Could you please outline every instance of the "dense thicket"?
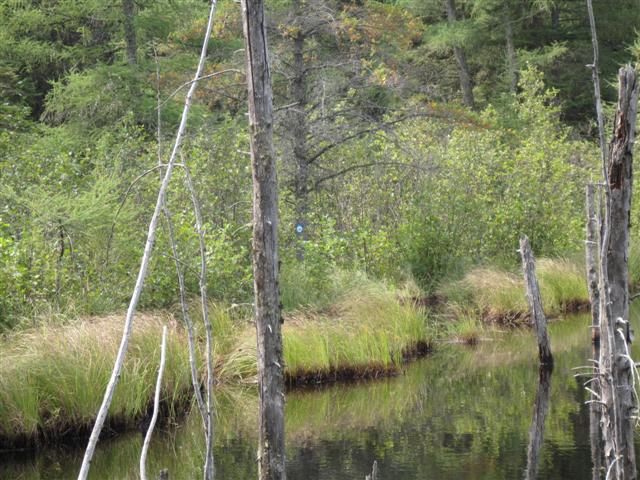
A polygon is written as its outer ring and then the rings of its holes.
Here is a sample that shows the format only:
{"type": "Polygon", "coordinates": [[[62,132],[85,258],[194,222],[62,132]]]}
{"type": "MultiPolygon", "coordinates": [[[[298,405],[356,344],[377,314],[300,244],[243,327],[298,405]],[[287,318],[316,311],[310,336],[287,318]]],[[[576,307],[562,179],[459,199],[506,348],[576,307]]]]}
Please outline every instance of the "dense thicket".
{"type": "MultiPolygon", "coordinates": [[[[470,264],[487,262],[516,263],[517,236],[527,233],[538,255],[567,254],[581,248],[583,187],[595,171],[597,151],[592,140],[590,72],[591,47],[585,6],[578,0],[274,0],[267,2],[277,124],[275,141],[280,164],[283,288],[320,296],[334,267],[359,270],[392,280],[414,278],[426,289],[470,264]]],[[[206,4],[195,0],[158,0],[119,4],[102,0],[7,0],[0,7],[0,329],[42,311],[96,313],[121,308],[133,283],[159,172],[145,174],[165,155],[186,89],[177,90],[192,74],[207,12],[206,4]]],[[[193,109],[184,153],[189,159],[205,211],[211,296],[239,303],[251,299],[250,231],[251,187],[239,4],[222,0],[205,73],[224,72],[204,80],[193,109]]],[[[622,0],[614,9],[604,0],[595,2],[605,79],[638,54],[635,29],[640,26],[640,8],[634,0],[622,0]]],[[[197,293],[196,238],[187,194],[178,171],[168,199],[174,211],[181,258],[187,265],[190,292],[197,293]]],[[[142,303],[148,307],[174,304],[177,288],[166,239],[161,236],[142,303]]],[[[283,293],[286,309],[294,306],[306,296],[283,293]]]]}

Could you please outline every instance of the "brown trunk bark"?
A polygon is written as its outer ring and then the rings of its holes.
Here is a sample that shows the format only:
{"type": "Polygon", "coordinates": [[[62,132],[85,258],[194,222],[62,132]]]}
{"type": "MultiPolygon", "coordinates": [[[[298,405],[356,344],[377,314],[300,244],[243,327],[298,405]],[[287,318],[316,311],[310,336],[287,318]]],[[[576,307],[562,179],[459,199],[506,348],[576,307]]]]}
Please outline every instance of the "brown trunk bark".
{"type": "MultiPolygon", "coordinates": [[[[473,85],[467,62],[466,55],[462,48],[456,46],[454,49],[454,55],[458,64],[460,85],[463,96],[463,102],[469,109],[475,109],[475,104],[473,92],[473,85]]],[[[445,0],[446,9],[448,21],[451,25],[456,22],[455,4],[453,0],[445,0]]]]}
{"type": "Polygon", "coordinates": [[[505,2],[503,13],[504,13],[505,39],[506,43],[508,72],[510,84],[510,90],[512,93],[516,93],[519,79],[518,64],[514,41],[513,27],[509,8],[505,2]]]}
{"type": "Polygon", "coordinates": [[[285,480],[284,421],[284,392],[280,302],[278,280],[278,202],[275,153],[273,146],[273,114],[271,78],[270,74],[263,0],[242,0],[242,13],[245,44],[249,110],[250,137],[253,179],[253,263],[258,361],[258,379],[260,415],[258,458],[259,480],[285,480]]]}
{"type": "Polygon", "coordinates": [[[538,283],[535,271],[535,261],[531,249],[529,239],[524,235],[520,240],[520,252],[522,260],[522,265],[525,283],[526,294],[530,309],[532,323],[537,336],[540,363],[551,368],[553,365],[553,358],[551,352],[550,343],[547,331],[547,321],[543,311],[538,283]]]}
{"type": "Polygon", "coordinates": [[[637,479],[633,437],[634,427],[632,416],[636,414],[636,403],[633,388],[633,366],[629,354],[631,335],[629,325],[628,260],[632,175],[632,157],[637,109],[638,89],[635,70],[629,66],[619,70],[619,98],[614,123],[613,139],[610,143],[606,183],[607,195],[602,245],[602,257],[600,265],[600,313],[601,331],[600,354],[600,383],[602,406],[602,419],[601,423],[604,446],[604,456],[607,469],[612,468],[612,478],[619,480],[637,479]]]}
{"type": "MultiPolygon", "coordinates": [[[[293,137],[293,153],[295,168],[294,190],[296,205],[296,255],[299,261],[304,259],[304,242],[307,238],[308,212],[309,177],[308,150],[307,138],[309,131],[307,117],[308,91],[307,75],[304,58],[304,51],[306,40],[302,27],[293,40],[293,77],[291,87],[292,98],[295,104],[291,114],[291,130],[293,137]]],[[[304,14],[299,0],[294,2],[294,12],[297,19],[301,18],[304,14]]]]}
{"type": "Polygon", "coordinates": [[[129,65],[137,65],[137,42],[134,21],[134,0],[123,0],[124,27],[124,31],[126,46],[127,58],[129,65]]]}

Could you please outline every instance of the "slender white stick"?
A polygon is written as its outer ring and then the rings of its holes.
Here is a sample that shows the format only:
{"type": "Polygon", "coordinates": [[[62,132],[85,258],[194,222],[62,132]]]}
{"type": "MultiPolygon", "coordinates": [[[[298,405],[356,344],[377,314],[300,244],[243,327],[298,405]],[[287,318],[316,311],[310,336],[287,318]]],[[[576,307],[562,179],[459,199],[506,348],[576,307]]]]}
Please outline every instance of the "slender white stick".
{"type": "MultiPolygon", "coordinates": [[[[169,182],[172,174],[175,158],[180,148],[185,134],[187,118],[197,84],[195,80],[191,85],[186,97],[181,120],[173,148],[159,192],[153,214],[150,222],[144,251],[139,272],[127,312],[122,338],[111,376],[86,449],[78,479],[83,480],[87,478],[90,466],[99,437],[105,422],[115,389],[120,377],[132,329],[134,316],[144,283],[149,263],[155,242],[158,218],[160,214],[169,182]]],[[[204,67],[208,43],[211,33],[217,0],[212,0],[206,32],[196,73],[194,79],[201,77],[204,67]]]]}
{"type": "Polygon", "coordinates": [[[208,313],[208,306],[206,282],[207,275],[205,233],[200,204],[190,172],[183,158],[182,165],[184,170],[186,183],[190,194],[194,209],[196,220],[196,229],[199,237],[200,255],[201,261],[200,284],[201,304],[203,320],[205,326],[206,340],[207,385],[206,392],[207,399],[206,410],[206,458],[204,472],[204,480],[213,480],[214,474],[213,440],[214,436],[213,399],[213,384],[214,380],[213,361],[213,350],[212,325],[208,313]]]}
{"type": "Polygon", "coordinates": [[[146,469],[146,459],[152,435],[157,419],[159,412],[160,398],[163,372],[165,367],[166,357],[167,326],[165,325],[163,328],[160,363],[156,384],[153,412],[151,420],[144,440],[140,458],[140,472],[141,480],[147,480],[146,469]]]}

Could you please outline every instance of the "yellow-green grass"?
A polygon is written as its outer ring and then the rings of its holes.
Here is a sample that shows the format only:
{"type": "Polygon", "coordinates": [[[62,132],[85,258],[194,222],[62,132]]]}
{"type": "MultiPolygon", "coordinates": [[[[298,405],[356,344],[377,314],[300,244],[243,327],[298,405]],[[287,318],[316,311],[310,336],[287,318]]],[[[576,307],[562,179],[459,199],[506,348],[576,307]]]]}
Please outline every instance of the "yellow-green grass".
{"type": "MultiPolygon", "coordinates": [[[[105,386],[109,379],[122,331],[122,319],[119,315],[92,319],[66,326],[45,326],[11,335],[2,340],[0,364],[0,438],[7,442],[38,441],[50,436],[74,434],[90,428],[103,396],[105,386]]],[[[171,327],[167,345],[167,357],[164,381],[164,400],[167,407],[172,409],[185,400],[185,393],[189,391],[188,355],[183,345],[183,337],[168,316],[140,315],[136,320],[127,358],[110,411],[110,424],[125,427],[131,427],[144,416],[151,401],[159,358],[162,325],[167,322],[171,327]]]]}
{"type": "MultiPolygon", "coordinates": [[[[469,272],[459,281],[443,286],[439,292],[451,302],[448,308],[480,316],[489,323],[517,323],[526,318],[529,309],[525,294],[523,279],[521,274],[497,268],[477,268],[469,272]]],[[[580,264],[566,259],[543,259],[537,262],[537,273],[544,310],[550,316],[577,311],[589,304],[584,269],[580,264]]]]}
{"type": "MultiPolygon", "coordinates": [[[[408,304],[404,305],[399,302],[396,290],[379,283],[370,281],[345,293],[341,300],[319,313],[314,310],[297,310],[287,315],[283,327],[285,374],[290,383],[305,383],[379,375],[396,371],[406,356],[422,352],[430,346],[433,336],[433,331],[424,312],[408,304]]],[[[237,347],[228,354],[222,366],[219,376],[244,381],[254,381],[256,372],[255,356],[256,344],[254,329],[247,327],[239,337],[237,347]]]]}
{"type": "MultiPolygon", "coordinates": [[[[62,325],[43,324],[39,327],[15,332],[0,340],[0,446],[31,445],[40,441],[68,435],[84,435],[91,427],[108,382],[122,333],[122,314],[78,320],[62,325]]],[[[287,315],[283,332],[286,377],[292,382],[324,381],[346,376],[354,377],[373,376],[398,371],[404,356],[426,346],[431,341],[431,331],[424,313],[409,305],[399,304],[396,290],[381,283],[368,281],[345,294],[321,315],[317,310],[299,310],[287,315]]],[[[140,314],[136,318],[123,372],[109,414],[109,428],[122,429],[134,427],[146,416],[152,399],[159,358],[162,325],[169,324],[166,368],[163,381],[163,401],[165,409],[172,413],[191,402],[192,392],[186,335],[182,325],[170,313],[140,314]]],[[[212,305],[210,315],[214,325],[215,376],[218,383],[234,384],[255,382],[257,369],[255,332],[249,311],[229,306],[212,305]]],[[[196,329],[197,351],[201,374],[205,371],[202,326],[196,329]]],[[[194,312],[194,322],[200,326],[200,320],[194,312]]]]}

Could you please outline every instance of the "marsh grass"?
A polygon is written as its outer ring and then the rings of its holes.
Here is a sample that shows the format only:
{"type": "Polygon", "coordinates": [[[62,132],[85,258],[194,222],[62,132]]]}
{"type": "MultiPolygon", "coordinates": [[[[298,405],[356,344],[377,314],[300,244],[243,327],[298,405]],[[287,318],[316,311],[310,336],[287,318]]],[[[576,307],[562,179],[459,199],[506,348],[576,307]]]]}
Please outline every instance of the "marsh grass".
{"type": "MultiPolygon", "coordinates": [[[[89,427],[92,423],[109,378],[121,335],[122,321],[118,315],[99,318],[93,318],[67,326],[44,326],[8,336],[2,343],[3,356],[0,360],[0,438],[6,441],[43,440],[48,436],[72,435],[89,427]]],[[[145,415],[153,393],[153,380],[158,366],[162,325],[166,322],[172,326],[168,338],[164,402],[170,410],[184,400],[190,384],[188,369],[184,368],[188,361],[187,351],[182,345],[182,336],[167,316],[140,315],[137,319],[123,373],[110,410],[112,424],[131,427],[145,415]]]]}
{"type": "MultiPolygon", "coordinates": [[[[493,267],[472,269],[461,280],[444,285],[438,292],[448,300],[448,309],[464,316],[473,316],[482,318],[486,323],[509,324],[517,324],[527,320],[529,307],[526,299],[522,274],[493,267]]],[[[584,269],[580,263],[567,259],[543,259],[537,262],[537,275],[540,287],[543,306],[547,315],[554,316],[565,313],[570,313],[582,310],[588,306],[588,297],[584,269]]]]}
{"type": "MultiPolygon", "coordinates": [[[[0,446],[30,445],[53,438],[84,435],[91,426],[109,379],[122,332],[122,315],[113,315],[59,323],[44,322],[38,327],[20,330],[6,336],[0,344],[0,446]]],[[[285,375],[290,383],[302,383],[380,375],[397,372],[406,355],[423,351],[434,336],[424,311],[399,303],[397,290],[381,282],[372,281],[361,275],[351,278],[337,272],[335,290],[343,289],[335,303],[318,308],[313,306],[287,313],[283,331],[284,341],[285,375]]],[[[165,413],[174,415],[192,401],[186,334],[174,316],[166,313],[142,314],[136,317],[123,372],[109,412],[109,428],[116,430],[135,427],[144,419],[152,402],[154,383],[159,361],[162,326],[168,324],[167,358],[162,397],[165,413]]],[[[255,329],[251,320],[251,307],[212,304],[210,310],[214,328],[215,376],[219,384],[255,383],[257,370],[255,329]]],[[[201,366],[204,353],[202,328],[196,327],[197,352],[201,366]]],[[[192,308],[194,325],[201,325],[196,304],[192,308]]]]}
{"type": "MultiPolygon", "coordinates": [[[[369,280],[361,276],[347,287],[348,281],[338,281],[346,289],[341,292],[338,301],[321,309],[311,307],[298,309],[286,314],[283,329],[285,375],[289,384],[312,383],[383,375],[397,371],[407,356],[428,348],[434,336],[424,311],[409,305],[402,305],[398,300],[398,292],[384,283],[369,280]]],[[[220,378],[253,383],[256,374],[255,353],[255,330],[248,326],[239,337],[236,346],[225,358],[219,374],[220,378]]]]}

